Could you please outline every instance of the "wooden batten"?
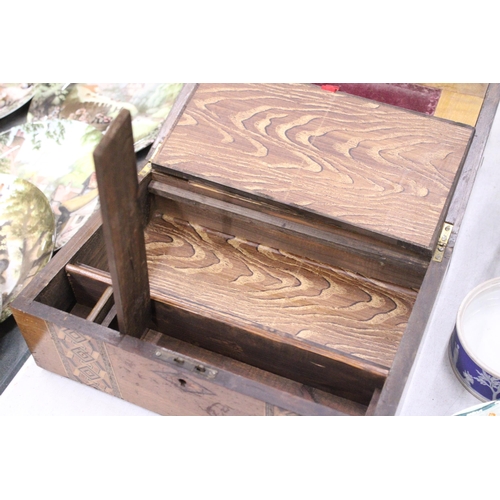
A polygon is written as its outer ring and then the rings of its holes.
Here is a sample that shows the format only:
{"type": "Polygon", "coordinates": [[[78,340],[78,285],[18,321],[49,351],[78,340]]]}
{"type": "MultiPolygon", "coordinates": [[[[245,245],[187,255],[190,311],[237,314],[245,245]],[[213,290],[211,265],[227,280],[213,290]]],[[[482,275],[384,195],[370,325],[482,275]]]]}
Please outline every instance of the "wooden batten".
{"type": "Polygon", "coordinates": [[[140,337],[147,327],[151,313],[148,274],[144,242],[144,229],[142,223],[141,207],[138,201],[138,183],[130,112],[124,109],[117,116],[94,152],[95,173],[97,177],[102,218],[102,225],[109,265],[113,283],[113,291],[120,330],[123,334],[140,337]]]}

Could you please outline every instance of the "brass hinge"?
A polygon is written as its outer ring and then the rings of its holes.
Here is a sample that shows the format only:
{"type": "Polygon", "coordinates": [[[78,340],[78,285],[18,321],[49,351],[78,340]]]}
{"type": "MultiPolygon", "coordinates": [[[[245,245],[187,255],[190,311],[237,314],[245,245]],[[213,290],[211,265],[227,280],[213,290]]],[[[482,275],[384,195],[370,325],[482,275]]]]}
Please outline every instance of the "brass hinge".
{"type": "Polygon", "coordinates": [[[144,177],[145,177],[150,173],[152,169],[152,165],[150,161],[149,161],[142,167],[143,168],[139,171],[138,176],[140,180],[144,177]]]}
{"type": "Polygon", "coordinates": [[[440,262],[443,260],[444,253],[450,238],[453,229],[453,225],[445,222],[442,229],[437,245],[436,249],[433,256],[433,261],[440,262]]]}

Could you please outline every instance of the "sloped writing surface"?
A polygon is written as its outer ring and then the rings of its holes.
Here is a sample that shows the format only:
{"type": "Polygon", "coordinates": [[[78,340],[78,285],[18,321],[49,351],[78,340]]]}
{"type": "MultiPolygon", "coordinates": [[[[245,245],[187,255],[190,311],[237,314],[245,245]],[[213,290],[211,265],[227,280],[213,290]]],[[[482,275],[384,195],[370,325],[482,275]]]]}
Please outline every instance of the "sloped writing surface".
{"type": "Polygon", "coordinates": [[[155,159],[155,163],[183,177],[215,184],[247,196],[289,206],[330,219],[335,223],[429,250],[433,248],[438,230],[473,133],[471,128],[346,94],[325,92],[311,85],[299,84],[201,84],[188,104],[182,116],[155,159]]]}
{"type": "Polygon", "coordinates": [[[325,347],[329,351],[335,350],[389,368],[392,362],[416,298],[415,291],[366,278],[305,259],[239,238],[217,232],[164,215],[155,219],[146,232],[146,246],[151,287],[156,297],[182,305],[194,307],[206,316],[216,315],[228,324],[254,325],[267,331],[266,337],[281,338],[283,342],[294,342],[325,347]]]}

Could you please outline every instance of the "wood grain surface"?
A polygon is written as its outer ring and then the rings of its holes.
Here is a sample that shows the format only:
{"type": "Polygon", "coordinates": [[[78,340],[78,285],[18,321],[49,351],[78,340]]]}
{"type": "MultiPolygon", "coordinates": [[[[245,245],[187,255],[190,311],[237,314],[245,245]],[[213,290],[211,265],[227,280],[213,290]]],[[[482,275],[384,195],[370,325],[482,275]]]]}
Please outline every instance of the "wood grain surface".
{"type": "Polygon", "coordinates": [[[334,223],[364,230],[428,249],[433,247],[443,215],[472,134],[470,128],[346,94],[326,92],[312,85],[290,84],[202,84],[197,89],[176,126],[154,159],[158,168],[182,177],[202,180],[251,197],[265,199],[281,205],[288,205],[329,218],[334,223]]]}
{"type": "Polygon", "coordinates": [[[370,237],[315,220],[308,220],[301,214],[295,214],[261,202],[248,203],[240,197],[212,189],[205,189],[189,181],[162,174],[154,173],[153,180],[150,184],[150,191],[155,194],[150,212],[167,213],[171,216],[195,223],[213,230],[238,236],[270,247],[279,249],[336,267],[355,272],[364,276],[410,288],[418,289],[421,283],[430,259],[430,255],[424,255],[387,242],[375,241],[370,237]]]}
{"type": "Polygon", "coordinates": [[[200,314],[216,315],[230,324],[235,321],[258,326],[273,334],[302,341],[306,344],[328,347],[390,368],[400,338],[404,331],[416,295],[413,291],[371,280],[239,238],[208,230],[200,226],[169,218],[165,215],[153,219],[145,235],[151,288],[154,295],[179,304],[195,304],[200,314]]]}

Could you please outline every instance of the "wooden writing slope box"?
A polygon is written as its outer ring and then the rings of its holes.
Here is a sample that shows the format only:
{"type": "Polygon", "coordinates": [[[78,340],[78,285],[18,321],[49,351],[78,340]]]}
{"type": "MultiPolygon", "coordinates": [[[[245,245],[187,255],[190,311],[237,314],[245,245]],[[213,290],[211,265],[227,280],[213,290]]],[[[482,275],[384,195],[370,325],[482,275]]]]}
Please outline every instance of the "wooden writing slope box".
{"type": "Polygon", "coordinates": [[[103,220],[97,214],[26,288],[13,305],[15,317],[39,366],[165,415],[335,415],[394,414],[447,265],[500,96],[500,86],[489,85],[476,129],[342,93],[329,93],[311,85],[186,85],[165,125],[137,187],[130,123],[126,111],[121,114],[95,153],[103,220]]]}

